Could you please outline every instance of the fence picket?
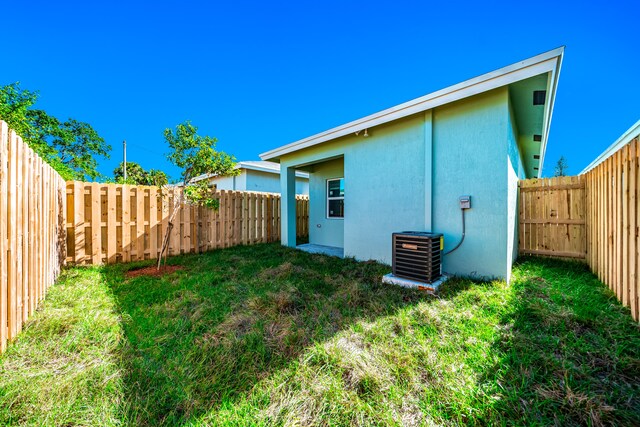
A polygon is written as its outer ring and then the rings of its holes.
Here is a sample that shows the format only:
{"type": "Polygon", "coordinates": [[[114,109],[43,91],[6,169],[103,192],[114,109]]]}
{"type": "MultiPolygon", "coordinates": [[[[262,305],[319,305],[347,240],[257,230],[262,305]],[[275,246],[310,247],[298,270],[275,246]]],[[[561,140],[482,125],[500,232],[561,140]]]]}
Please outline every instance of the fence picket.
{"type": "Polygon", "coordinates": [[[16,303],[15,326],[18,332],[22,329],[23,311],[23,292],[24,288],[23,271],[21,267],[23,263],[23,180],[22,172],[23,168],[24,147],[22,142],[18,140],[16,134],[16,152],[17,156],[16,175],[16,210],[13,215],[14,222],[13,226],[16,230],[16,267],[16,287],[15,291],[16,303]]]}
{"type": "Polygon", "coordinates": [[[619,269],[621,276],[620,280],[623,291],[623,304],[629,305],[628,263],[622,262],[628,258],[628,168],[628,145],[624,147],[623,146],[619,171],[620,195],[621,221],[619,225],[621,229],[621,246],[619,254],[619,269]]]}
{"type": "Polygon", "coordinates": [[[101,224],[101,208],[100,187],[100,183],[94,182],[89,186],[90,192],[90,196],[89,198],[91,202],[90,206],[91,212],[91,254],[92,264],[97,265],[101,264],[101,239],[102,235],[101,224]]]}
{"type": "Polygon", "coordinates": [[[613,279],[614,251],[613,244],[614,246],[615,233],[613,221],[615,220],[615,205],[614,200],[615,200],[613,188],[614,163],[608,159],[607,164],[607,201],[608,205],[607,222],[608,220],[607,229],[607,250],[608,258],[607,256],[606,278],[605,283],[609,284],[614,293],[616,292],[613,279]]]}
{"type": "Polygon", "coordinates": [[[189,253],[191,248],[191,210],[189,206],[183,201],[181,208],[182,217],[181,222],[182,226],[181,237],[182,238],[181,249],[178,253],[189,253]]]}
{"type": "Polygon", "coordinates": [[[158,196],[157,191],[159,190],[155,187],[149,187],[149,229],[148,236],[150,259],[156,259],[158,255],[158,196]]]}
{"type": "MultiPolygon", "coordinates": [[[[28,245],[29,259],[29,301],[27,318],[32,315],[36,308],[36,284],[38,280],[36,265],[37,260],[36,235],[38,231],[36,227],[35,217],[36,208],[39,202],[33,190],[36,184],[36,154],[30,151],[29,172],[29,184],[28,193],[29,235],[28,245]]],[[[66,184],[61,184],[65,194],[64,196],[66,199],[66,184]]],[[[64,218],[66,228],[66,215],[64,218]]],[[[66,237],[65,242],[66,245],[66,237]]]]}
{"type": "Polygon", "coordinates": [[[30,205],[29,202],[30,186],[29,173],[31,169],[31,150],[23,143],[24,146],[22,168],[22,233],[23,238],[22,241],[22,276],[23,280],[22,301],[22,318],[24,322],[29,318],[30,296],[30,267],[31,261],[29,252],[30,248],[29,241],[30,237],[29,228],[29,224],[30,214],[29,209],[30,205]]]}
{"type": "Polygon", "coordinates": [[[122,244],[122,258],[123,262],[127,262],[131,261],[131,212],[130,185],[121,185],[121,200],[122,218],[121,222],[122,244]]]}
{"type": "Polygon", "coordinates": [[[117,204],[116,186],[112,185],[106,186],[106,201],[107,199],[106,208],[107,215],[106,222],[106,237],[107,241],[106,248],[107,250],[106,255],[107,263],[116,263],[117,247],[117,224],[116,226],[117,216],[116,212],[117,204]]]}
{"type": "Polygon", "coordinates": [[[606,224],[605,216],[606,212],[605,191],[605,169],[604,165],[601,165],[596,169],[599,183],[599,200],[598,204],[600,208],[599,211],[599,220],[598,224],[603,224],[603,228],[597,230],[597,237],[599,244],[599,255],[597,273],[600,280],[604,280],[606,239],[604,235],[606,224]]]}
{"type": "MultiPolygon", "coordinates": [[[[16,275],[17,263],[16,251],[17,239],[17,233],[14,221],[8,221],[8,258],[7,262],[8,272],[8,277],[7,281],[8,285],[7,301],[8,307],[8,340],[13,339],[17,333],[16,323],[17,299],[17,279],[16,275]]],[[[8,218],[15,218],[17,205],[17,185],[16,181],[17,177],[16,173],[17,163],[17,149],[15,133],[10,130],[8,151],[9,159],[9,166],[8,183],[9,187],[8,196],[9,203],[8,218]]]]}
{"type": "Polygon", "coordinates": [[[158,189],[158,193],[159,201],[161,205],[160,210],[161,218],[161,222],[160,229],[158,235],[158,252],[161,248],[163,243],[164,234],[168,228],[168,221],[170,213],[169,200],[168,194],[162,191],[162,189],[158,189]]]}
{"type": "Polygon", "coordinates": [[[179,210],[173,220],[173,227],[170,234],[170,241],[168,251],[168,255],[176,255],[180,254],[180,241],[179,236],[181,224],[182,207],[178,207],[179,204],[178,191],[175,187],[170,191],[169,198],[169,218],[176,208],[179,210]]]}
{"type": "Polygon", "coordinates": [[[242,222],[243,215],[242,217],[243,194],[236,190],[234,198],[234,204],[235,208],[234,212],[235,220],[235,240],[234,238],[235,245],[240,245],[243,243],[242,236],[242,222]]]}
{"type": "Polygon", "coordinates": [[[638,213],[637,206],[638,199],[637,195],[638,187],[637,183],[638,175],[638,140],[637,138],[629,144],[629,156],[630,160],[629,169],[629,249],[628,261],[629,269],[629,282],[630,306],[632,315],[636,320],[640,319],[639,305],[638,296],[640,287],[640,283],[637,271],[638,234],[637,231],[638,224],[637,217],[638,213]]]}
{"type": "Polygon", "coordinates": [[[135,187],[135,200],[134,204],[135,208],[135,240],[136,260],[144,260],[145,244],[145,235],[144,212],[145,196],[144,187],[140,186],[135,187]]]}

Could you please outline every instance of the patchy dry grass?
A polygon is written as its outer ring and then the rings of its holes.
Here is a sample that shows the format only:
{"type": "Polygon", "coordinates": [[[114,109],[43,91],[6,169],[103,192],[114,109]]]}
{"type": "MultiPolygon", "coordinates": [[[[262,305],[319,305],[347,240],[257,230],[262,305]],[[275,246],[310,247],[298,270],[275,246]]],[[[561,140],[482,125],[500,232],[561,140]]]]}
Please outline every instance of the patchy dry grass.
{"type": "Polygon", "coordinates": [[[400,288],[383,286],[379,279],[389,268],[378,264],[325,258],[272,245],[258,245],[170,259],[170,263],[183,265],[185,269],[163,277],[125,278],[126,270],[145,264],[67,270],[29,326],[0,360],[0,425],[427,425],[640,425],[640,330],[605,287],[580,264],[533,259],[523,260],[515,269],[513,284],[456,279],[449,281],[438,298],[400,288]]]}

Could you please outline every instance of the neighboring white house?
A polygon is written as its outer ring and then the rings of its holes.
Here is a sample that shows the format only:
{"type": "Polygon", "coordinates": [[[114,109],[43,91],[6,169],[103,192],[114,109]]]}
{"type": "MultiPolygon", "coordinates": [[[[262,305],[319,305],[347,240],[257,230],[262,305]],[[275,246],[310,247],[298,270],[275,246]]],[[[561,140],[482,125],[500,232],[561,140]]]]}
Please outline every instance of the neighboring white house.
{"type": "MultiPolygon", "coordinates": [[[[204,175],[194,178],[194,181],[199,181],[204,179],[208,179],[210,183],[215,184],[219,190],[253,191],[258,192],[280,193],[280,164],[268,161],[241,161],[236,164],[236,168],[242,172],[237,176],[230,177],[226,176],[204,175]]],[[[309,173],[297,170],[295,181],[295,194],[309,195],[309,173]]]]}
{"type": "Polygon", "coordinates": [[[444,272],[485,277],[510,277],[512,264],[518,253],[518,179],[539,177],[543,164],[564,48],[559,48],[326,131],[261,154],[262,159],[280,163],[282,204],[281,213],[281,240],[284,245],[296,247],[296,204],[294,192],[296,175],[301,171],[310,172],[310,244],[328,247],[334,252],[362,260],[392,261],[392,232],[424,231],[444,233],[444,272]],[[471,209],[461,210],[461,196],[471,197],[471,209]],[[466,236],[460,247],[456,246],[463,236],[463,219],[466,220],[466,236]]]}

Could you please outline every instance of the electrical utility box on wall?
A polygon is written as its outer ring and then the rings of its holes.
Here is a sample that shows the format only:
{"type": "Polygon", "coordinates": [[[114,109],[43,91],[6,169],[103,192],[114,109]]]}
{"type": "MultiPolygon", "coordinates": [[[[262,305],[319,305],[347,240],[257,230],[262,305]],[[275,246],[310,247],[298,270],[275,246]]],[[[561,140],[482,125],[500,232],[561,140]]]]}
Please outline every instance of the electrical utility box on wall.
{"type": "Polygon", "coordinates": [[[469,195],[465,196],[460,196],[459,200],[460,204],[460,209],[470,209],[471,207],[471,196],[467,196],[469,195]]]}
{"type": "Polygon", "coordinates": [[[443,235],[439,233],[417,232],[400,232],[392,234],[392,249],[393,253],[392,260],[393,275],[399,277],[413,280],[424,283],[432,283],[438,280],[442,274],[441,267],[441,257],[443,245],[443,235]]]}

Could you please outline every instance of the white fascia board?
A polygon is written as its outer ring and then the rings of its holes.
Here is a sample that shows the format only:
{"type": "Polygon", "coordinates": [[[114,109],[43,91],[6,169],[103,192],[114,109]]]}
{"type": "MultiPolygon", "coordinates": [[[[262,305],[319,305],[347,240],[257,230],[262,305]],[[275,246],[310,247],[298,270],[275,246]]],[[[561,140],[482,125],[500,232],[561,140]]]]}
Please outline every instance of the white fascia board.
{"type": "Polygon", "coordinates": [[[597,166],[627,144],[636,137],[640,135],[640,120],[632,126],[621,136],[612,144],[601,154],[579,173],[583,174],[589,171],[597,166]]]}
{"type": "Polygon", "coordinates": [[[275,160],[286,154],[303,149],[356,132],[395,120],[478,94],[544,73],[551,72],[557,68],[564,51],[564,46],[471,79],[463,82],[362,118],[261,154],[260,158],[264,160],[275,160]]]}

